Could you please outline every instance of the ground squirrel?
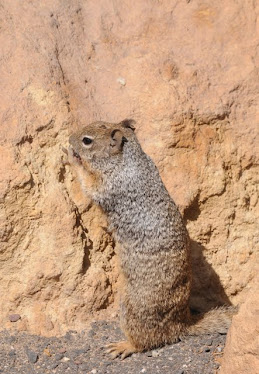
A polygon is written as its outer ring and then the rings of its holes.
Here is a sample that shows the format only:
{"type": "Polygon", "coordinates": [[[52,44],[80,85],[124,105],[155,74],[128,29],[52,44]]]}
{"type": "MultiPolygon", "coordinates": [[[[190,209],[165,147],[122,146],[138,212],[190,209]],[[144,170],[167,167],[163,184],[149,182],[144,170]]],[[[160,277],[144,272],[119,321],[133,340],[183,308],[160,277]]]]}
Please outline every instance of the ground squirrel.
{"type": "Polygon", "coordinates": [[[115,357],[121,355],[122,359],[135,352],[139,352],[178,341],[181,336],[216,332],[214,331],[226,332],[231,320],[228,311],[219,308],[200,316],[191,316],[189,304],[191,277],[188,234],[179,211],[164,185],[157,169],[151,158],[144,153],[136,137],[132,120],[125,120],[117,124],[102,122],[96,122],[85,127],[70,136],[69,141],[68,161],[76,170],[83,190],[96,204],[100,205],[107,216],[109,224],[120,247],[119,254],[120,265],[123,276],[120,311],[121,327],[126,337],[126,341],[110,344],[107,350],[115,357]]]}

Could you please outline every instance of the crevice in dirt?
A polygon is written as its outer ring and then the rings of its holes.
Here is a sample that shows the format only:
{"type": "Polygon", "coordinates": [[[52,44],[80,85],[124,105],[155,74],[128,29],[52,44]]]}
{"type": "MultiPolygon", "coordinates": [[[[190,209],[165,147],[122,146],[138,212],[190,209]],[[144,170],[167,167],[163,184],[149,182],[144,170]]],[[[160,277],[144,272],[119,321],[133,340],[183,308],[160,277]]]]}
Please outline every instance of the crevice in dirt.
{"type": "Polygon", "coordinates": [[[90,259],[90,252],[93,248],[93,241],[88,237],[87,236],[88,232],[87,228],[83,225],[81,214],[79,211],[78,207],[75,207],[76,222],[75,225],[76,227],[81,229],[81,234],[80,234],[84,253],[81,272],[84,275],[87,271],[89,268],[91,264],[90,259]]]}
{"type": "Polygon", "coordinates": [[[62,79],[63,84],[66,85],[65,76],[60,60],[59,55],[59,49],[57,44],[56,43],[55,50],[55,54],[58,65],[61,73],[62,79]]]}
{"type": "Polygon", "coordinates": [[[16,145],[20,146],[26,143],[27,141],[30,145],[33,141],[33,136],[31,135],[24,135],[16,145]]]}
{"type": "Polygon", "coordinates": [[[60,183],[64,183],[65,179],[66,172],[66,168],[64,164],[61,163],[61,165],[58,171],[58,182],[60,183]]]}
{"type": "Polygon", "coordinates": [[[67,81],[65,75],[65,73],[63,67],[61,63],[60,56],[60,51],[58,45],[58,43],[56,43],[55,48],[55,55],[56,59],[61,75],[62,82],[65,89],[64,95],[65,103],[67,107],[68,112],[71,112],[71,110],[69,98],[69,94],[67,91],[67,81]]]}
{"type": "Polygon", "coordinates": [[[43,125],[37,128],[36,131],[37,132],[39,133],[40,132],[44,130],[47,130],[52,129],[55,123],[55,118],[53,118],[45,125],[43,125]]]}

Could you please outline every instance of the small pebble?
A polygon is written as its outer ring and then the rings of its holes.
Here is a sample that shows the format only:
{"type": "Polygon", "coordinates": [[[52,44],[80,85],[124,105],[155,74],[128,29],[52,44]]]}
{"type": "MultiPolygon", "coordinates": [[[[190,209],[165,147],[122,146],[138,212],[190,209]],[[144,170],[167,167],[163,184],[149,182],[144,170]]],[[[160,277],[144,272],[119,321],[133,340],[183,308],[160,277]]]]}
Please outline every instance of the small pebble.
{"type": "Polygon", "coordinates": [[[221,353],[223,351],[223,347],[217,347],[217,352],[221,353]]]}
{"type": "Polygon", "coordinates": [[[212,344],[212,339],[207,339],[205,342],[205,343],[207,346],[211,346],[212,344]]]}
{"type": "Polygon", "coordinates": [[[117,79],[117,82],[124,86],[126,85],[126,80],[124,78],[120,77],[117,79]]]}
{"type": "Polygon", "coordinates": [[[61,353],[66,353],[66,348],[62,348],[57,352],[59,353],[63,354],[61,353]]]}
{"type": "Polygon", "coordinates": [[[65,357],[62,358],[62,362],[66,362],[70,361],[70,358],[65,356],[65,357]]]}
{"type": "Polygon", "coordinates": [[[52,355],[49,349],[50,348],[45,348],[43,352],[44,354],[45,355],[49,357],[53,356],[52,355]]]}
{"type": "Polygon", "coordinates": [[[155,350],[153,350],[152,353],[152,357],[156,357],[160,356],[160,352],[155,350]]]}
{"type": "Polygon", "coordinates": [[[76,360],[73,362],[77,365],[79,365],[83,363],[81,360],[76,360]]]}
{"type": "Polygon", "coordinates": [[[29,362],[34,363],[36,363],[38,359],[39,358],[37,353],[27,348],[26,351],[26,352],[29,362]]]}
{"type": "Polygon", "coordinates": [[[58,361],[63,359],[64,355],[63,353],[58,353],[56,354],[55,354],[54,358],[56,358],[54,359],[58,361]]]}
{"type": "Polygon", "coordinates": [[[9,316],[9,320],[12,322],[17,322],[20,318],[21,320],[21,315],[17,314],[12,314],[10,315],[9,316]]]}

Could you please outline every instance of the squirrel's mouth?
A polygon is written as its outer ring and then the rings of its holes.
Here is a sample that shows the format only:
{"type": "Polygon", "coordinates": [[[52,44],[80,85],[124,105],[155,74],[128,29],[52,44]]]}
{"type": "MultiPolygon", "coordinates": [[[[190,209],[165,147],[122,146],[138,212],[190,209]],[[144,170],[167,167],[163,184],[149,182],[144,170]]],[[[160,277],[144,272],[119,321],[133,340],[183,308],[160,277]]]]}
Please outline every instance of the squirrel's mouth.
{"type": "Polygon", "coordinates": [[[81,159],[80,155],[76,152],[74,151],[76,150],[72,149],[72,153],[74,158],[75,158],[79,161],[81,161],[81,159]]]}

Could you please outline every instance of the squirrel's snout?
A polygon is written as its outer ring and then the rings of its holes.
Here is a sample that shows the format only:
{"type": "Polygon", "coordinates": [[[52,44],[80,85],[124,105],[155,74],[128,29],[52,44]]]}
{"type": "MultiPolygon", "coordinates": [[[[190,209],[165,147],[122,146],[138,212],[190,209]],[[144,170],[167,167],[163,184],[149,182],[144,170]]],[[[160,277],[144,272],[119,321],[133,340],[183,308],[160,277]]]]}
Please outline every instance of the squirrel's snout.
{"type": "Polygon", "coordinates": [[[74,152],[76,151],[72,148],[73,157],[74,157],[81,161],[81,157],[80,156],[77,152],[74,152]]]}

